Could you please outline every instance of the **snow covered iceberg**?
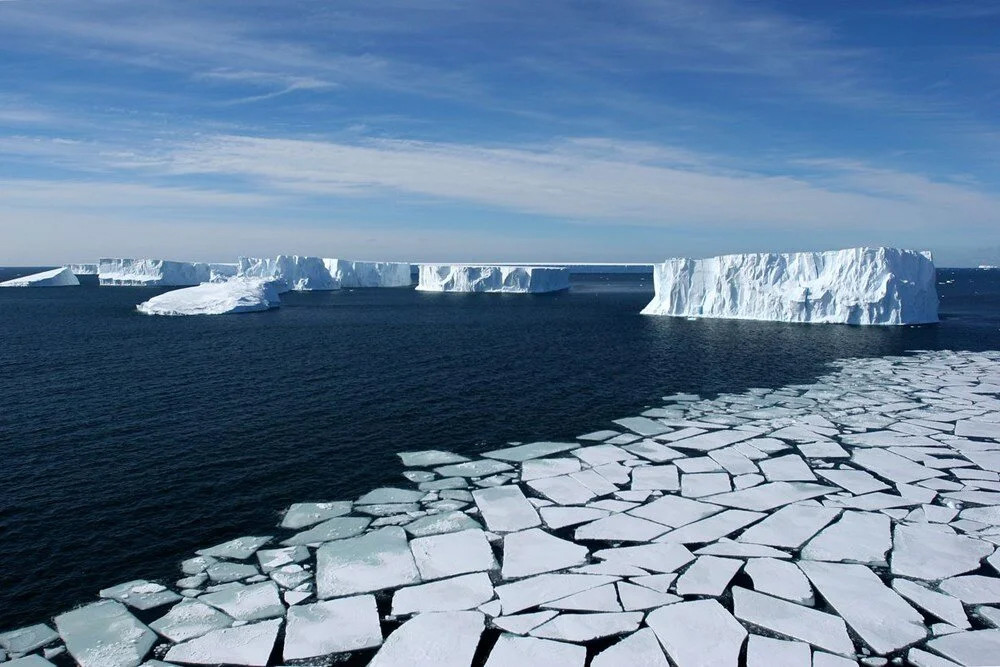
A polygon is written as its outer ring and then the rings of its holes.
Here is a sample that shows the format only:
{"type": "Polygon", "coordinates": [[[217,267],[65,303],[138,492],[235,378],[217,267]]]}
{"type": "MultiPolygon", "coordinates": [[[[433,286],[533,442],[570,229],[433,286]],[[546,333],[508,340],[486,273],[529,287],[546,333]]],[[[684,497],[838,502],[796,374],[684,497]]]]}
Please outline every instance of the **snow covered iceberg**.
{"type": "Polygon", "coordinates": [[[0,283],[0,287],[45,287],[78,286],[80,283],[76,276],[69,268],[65,267],[50,270],[10,280],[0,283]]]}
{"type": "Polygon", "coordinates": [[[76,275],[98,275],[99,271],[98,263],[74,263],[68,265],[67,268],[76,275]]]}
{"type": "Polygon", "coordinates": [[[420,291],[457,292],[543,293],[569,289],[569,270],[562,267],[479,265],[419,265],[419,282],[416,289],[420,291]]]}
{"type": "Polygon", "coordinates": [[[357,261],[327,258],[323,260],[331,275],[345,288],[388,287],[404,287],[413,285],[410,263],[389,262],[357,261]]]}
{"type": "Polygon", "coordinates": [[[318,257],[291,255],[279,255],[274,258],[258,258],[240,257],[237,266],[237,276],[247,278],[258,278],[284,282],[286,286],[282,291],[293,290],[297,291],[330,290],[340,289],[340,284],[327,267],[323,258],[318,257]]]}
{"type": "Polygon", "coordinates": [[[865,248],[821,252],[740,254],[701,259],[672,259],[654,266],[655,297],[641,312],[652,315],[867,325],[900,325],[938,322],[938,299],[935,284],[935,268],[929,253],[891,248],[865,248]]]}
{"type": "Polygon", "coordinates": [[[273,282],[261,279],[235,278],[222,282],[208,282],[195,286],[166,292],[138,305],[137,309],[144,314],[153,315],[212,315],[263,311],[280,306],[280,298],[273,282]]]}
{"type": "Polygon", "coordinates": [[[210,280],[212,275],[212,264],[184,262],[156,259],[102,258],[99,262],[98,273],[100,286],[142,286],[146,287],[163,286],[193,286],[210,280]]]}

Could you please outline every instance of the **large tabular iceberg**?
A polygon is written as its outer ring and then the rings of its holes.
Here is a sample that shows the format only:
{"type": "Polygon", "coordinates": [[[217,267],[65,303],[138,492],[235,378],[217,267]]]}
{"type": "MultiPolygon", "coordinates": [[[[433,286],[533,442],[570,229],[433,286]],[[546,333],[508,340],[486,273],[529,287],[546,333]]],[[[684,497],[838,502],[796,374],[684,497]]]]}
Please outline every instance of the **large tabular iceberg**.
{"type": "Polygon", "coordinates": [[[10,280],[0,283],[0,287],[46,287],[77,286],[81,283],[70,269],[66,267],[62,267],[10,280]]]}
{"type": "Polygon", "coordinates": [[[569,289],[569,270],[561,267],[519,266],[433,265],[419,265],[419,282],[416,289],[420,291],[457,292],[541,293],[569,289]]]}
{"type": "Polygon", "coordinates": [[[409,263],[391,262],[356,261],[328,258],[323,260],[328,270],[343,288],[390,287],[404,287],[412,285],[411,265],[409,263]]]}
{"type": "Polygon", "coordinates": [[[259,258],[239,257],[237,276],[242,277],[259,278],[284,282],[286,286],[283,290],[307,291],[318,290],[340,290],[340,284],[333,276],[327,267],[323,258],[317,257],[290,255],[279,255],[274,258],[259,258]]]}
{"type": "Polygon", "coordinates": [[[280,298],[273,282],[261,279],[235,278],[222,282],[208,282],[195,286],[166,292],[138,305],[137,309],[144,314],[153,315],[212,315],[263,311],[280,306],[280,298]]]}
{"type": "Polygon", "coordinates": [[[868,325],[898,325],[938,322],[938,301],[935,284],[935,268],[929,254],[891,248],[855,248],[840,251],[727,255],[704,259],[672,259],[654,266],[655,297],[641,312],[652,315],[868,325]]]}
{"type": "Polygon", "coordinates": [[[182,262],[156,259],[101,258],[98,269],[99,281],[102,286],[183,286],[196,285],[210,280],[212,276],[212,265],[205,263],[182,262]]]}
{"type": "Polygon", "coordinates": [[[98,275],[99,271],[98,263],[74,263],[67,266],[75,275],[98,275]]]}

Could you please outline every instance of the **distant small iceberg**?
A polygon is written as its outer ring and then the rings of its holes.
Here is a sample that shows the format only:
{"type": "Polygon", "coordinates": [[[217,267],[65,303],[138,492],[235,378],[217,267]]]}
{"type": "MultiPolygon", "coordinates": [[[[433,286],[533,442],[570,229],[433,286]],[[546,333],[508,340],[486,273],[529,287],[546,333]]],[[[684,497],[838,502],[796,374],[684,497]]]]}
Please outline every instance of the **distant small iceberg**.
{"type": "Polygon", "coordinates": [[[531,293],[540,293],[553,292],[569,289],[569,270],[564,267],[499,265],[444,265],[422,264],[419,268],[419,281],[416,289],[420,291],[437,292],[531,293]]]}
{"type": "Polygon", "coordinates": [[[152,315],[180,316],[189,315],[215,315],[235,313],[245,313],[265,311],[280,306],[280,298],[274,282],[262,279],[234,278],[223,282],[209,282],[164,293],[138,305],[137,310],[143,314],[152,315]]]}
{"type": "Polygon", "coordinates": [[[10,280],[0,283],[0,287],[55,287],[76,286],[80,285],[79,281],[74,273],[67,267],[60,267],[60,268],[49,270],[26,276],[10,280]]]}

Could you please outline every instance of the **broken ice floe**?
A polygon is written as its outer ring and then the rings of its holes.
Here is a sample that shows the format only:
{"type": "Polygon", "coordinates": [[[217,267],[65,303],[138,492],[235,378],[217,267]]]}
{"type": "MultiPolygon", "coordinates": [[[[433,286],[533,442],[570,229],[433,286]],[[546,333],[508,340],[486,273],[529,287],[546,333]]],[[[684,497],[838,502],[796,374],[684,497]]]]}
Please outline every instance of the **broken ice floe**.
{"type": "Polygon", "coordinates": [[[665,396],[666,405],[614,421],[615,427],[568,440],[515,443],[470,457],[437,450],[401,453],[408,484],[373,489],[358,499],[294,504],[284,514],[275,536],[244,536],[204,549],[182,563],[176,591],[161,583],[137,579],[99,591],[103,600],[57,616],[54,622],[0,632],[0,661],[19,666],[48,665],[64,652],[83,667],[176,664],[272,665],[343,659],[378,665],[596,665],[806,664],[817,667],[908,662],[919,665],[990,664],[1000,648],[1000,353],[937,353],[843,362],[815,383],[706,398],[684,395],[665,396]]]}

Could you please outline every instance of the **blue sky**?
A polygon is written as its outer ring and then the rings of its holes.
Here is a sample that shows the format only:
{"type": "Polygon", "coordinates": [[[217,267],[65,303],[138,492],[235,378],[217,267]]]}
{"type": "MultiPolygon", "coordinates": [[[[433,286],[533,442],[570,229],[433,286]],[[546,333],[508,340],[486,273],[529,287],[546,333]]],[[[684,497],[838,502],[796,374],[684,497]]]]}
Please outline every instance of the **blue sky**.
{"type": "Polygon", "coordinates": [[[359,258],[425,261],[647,261],[745,251],[817,249],[876,244],[933,249],[941,266],[1000,262],[1000,4],[993,2],[642,0],[362,0],[261,2],[257,0],[0,0],[0,264],[46,264],[125,255],[213,261],[278,252],[359,258]]]}

